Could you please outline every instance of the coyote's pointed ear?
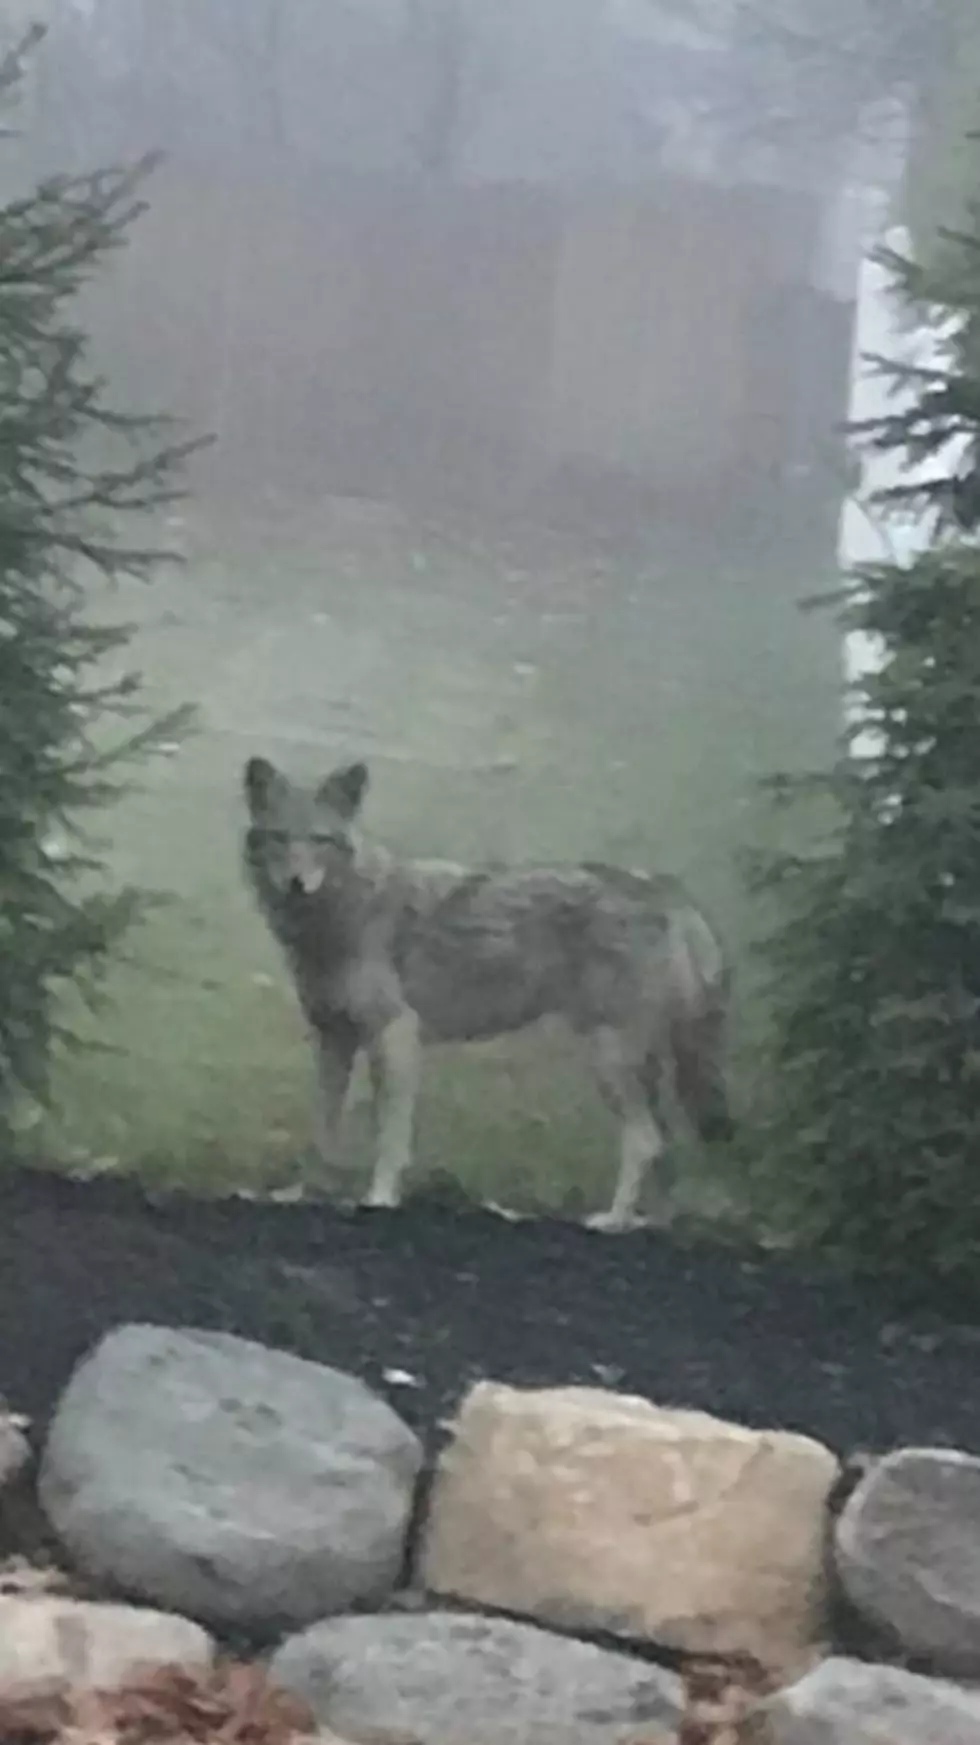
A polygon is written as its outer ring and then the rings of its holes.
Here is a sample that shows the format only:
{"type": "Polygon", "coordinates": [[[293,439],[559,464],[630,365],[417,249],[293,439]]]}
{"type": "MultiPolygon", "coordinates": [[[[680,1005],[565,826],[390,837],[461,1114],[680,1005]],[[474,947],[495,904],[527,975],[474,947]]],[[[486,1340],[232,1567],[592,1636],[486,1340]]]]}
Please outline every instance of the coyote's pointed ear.
{"type": "Polygon", "coordinates": [[[350,819],[356,814],[362,804],[370,776],[365,762],[356,762],[332,771],[318,789],[318,799],[331,806],[345,819],[350,819]]]}
{"type": "Polygon", "coordinates": [[[253,757],[246,763],[244,773],[244,790],[249,809],[253,814],[267,806],[287,789],[288,785],[285,777],[265,758],[253,757]]]}

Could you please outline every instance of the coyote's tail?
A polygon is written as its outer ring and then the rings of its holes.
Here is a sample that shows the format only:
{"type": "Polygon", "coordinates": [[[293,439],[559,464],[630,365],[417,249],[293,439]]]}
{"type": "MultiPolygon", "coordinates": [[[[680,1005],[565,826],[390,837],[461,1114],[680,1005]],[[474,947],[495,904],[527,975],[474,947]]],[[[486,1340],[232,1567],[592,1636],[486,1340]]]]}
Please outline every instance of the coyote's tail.
{"type": "Polygon", "coordinates": [[[707,1141],[732,1138],[734,1128],[725,1073],[727,1022],[731,980],[723,948],[708,920],[693,904],[683,904],[673,911],[668,924],[667,962],[669,1030],[675,1088],[680,1103],[699,1136],[707,1141]]]}

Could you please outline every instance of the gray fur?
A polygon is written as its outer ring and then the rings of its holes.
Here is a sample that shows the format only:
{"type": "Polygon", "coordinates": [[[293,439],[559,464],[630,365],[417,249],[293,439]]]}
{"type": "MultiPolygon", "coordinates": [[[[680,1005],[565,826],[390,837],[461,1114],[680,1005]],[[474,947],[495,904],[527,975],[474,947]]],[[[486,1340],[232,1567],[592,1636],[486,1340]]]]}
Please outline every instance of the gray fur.
{"type": "Polygon", "coordinates": [[[706,918],[675,879],[596,864],[470,869],[442,862],[400,861],[363,839],[356,823],[369,776],[363,763],[333,770],[317,788],[297,786],[264,759],[251,759],[244,773],[249,820],[244,842],[245,868],[265,919],[286,955],[317,1050],[321,1085],[318,1148],[329,1161],[355,1056],[364,1049],[371,1067],[377,1126],[377,1157],[369,1204],[395,1204],[410,1159],[422,1044],[483,1039],[519,1030],[548,1016],[559,1016],[590,1043],[601,1090],[623,1123],[619,1180],[610,1211],[592,1222],[620,1229],[634,1220],[645,1174],[664,1149],[655,1111],[667,1076],[682,1107],[702,1138],[726,1137],[732,1129],[723,1070],[730,981],[720,944],[706,918]]]}

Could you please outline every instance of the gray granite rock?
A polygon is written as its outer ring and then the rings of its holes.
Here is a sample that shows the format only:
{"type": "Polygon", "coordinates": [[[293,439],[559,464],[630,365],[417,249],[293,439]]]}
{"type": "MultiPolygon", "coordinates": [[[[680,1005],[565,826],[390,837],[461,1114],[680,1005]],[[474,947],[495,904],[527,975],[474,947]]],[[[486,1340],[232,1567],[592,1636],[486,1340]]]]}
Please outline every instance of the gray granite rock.
{"type": "Polygon", "coordinates": [[[355,1377],[225,1334],[130,1324],[111,1333],[79,1364],[57,1408],[42,1459],[38,1494],[49,1520],[78,1566],[126,1593],[210,1623],[280,1631],[384,1597],[399,1576],[422,1446],[391,1408],[355,1377]]]}
{"type": "Polygon", "coordinates": [[[949,1682],[920,1677],[898,1668],[830,1658],[795,1684],[770,1699],[764,1709],[768,1723],[767,1745],[977,1745],[980,1740],[980,1692],[967,1690],[949,1682]]]}
{"type": "Polygon", "coordinates": [[[876,1462],[849,1498],[835,1526],[835,1557],[840,1581],[849,1601],[868,1621],[886,1632],[908,1655],[926,1659],[934,1670],[956,1677],[980,1677],[980,1459],[949,1449],[906,1447],[876,1462]]]}
{"type": "Polygon", "coordinates": [[[422,1745],[569,1745],[617,1745],[675,1729],[682,1710],[682,1689],[677,1676],[631,1657],[505,1619],[444,1611],[430,1611],[412,1615],[360,1616],[327,1620],[286,1642],[272,1659],[272,1677],[311,1704],[318,1722],[351,1740],[396,1741],[409,1737],[422,1745]]]}

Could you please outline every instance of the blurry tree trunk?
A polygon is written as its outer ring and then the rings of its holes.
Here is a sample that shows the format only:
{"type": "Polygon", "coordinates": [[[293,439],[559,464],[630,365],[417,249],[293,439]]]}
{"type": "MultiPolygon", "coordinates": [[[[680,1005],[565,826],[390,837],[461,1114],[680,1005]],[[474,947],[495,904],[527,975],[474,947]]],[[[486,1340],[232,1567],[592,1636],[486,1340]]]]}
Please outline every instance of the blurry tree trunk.
{"type": "Polygon", "coordinates": [[[427,178],[450,179],[458,167],[465,119],[468,49],[468,29],[463,0],[407,0],[410,40],[420,66],[419,91],[419,118],[416,139],[417,167],[427,178]]]}
{"type": "Polygon", "coordinates": [[[219,0],[219,45],[233,68],[242,145],[267,157],[278,156],[285,145],[281,82],[282,64],[283,0],[219,0]]]}

